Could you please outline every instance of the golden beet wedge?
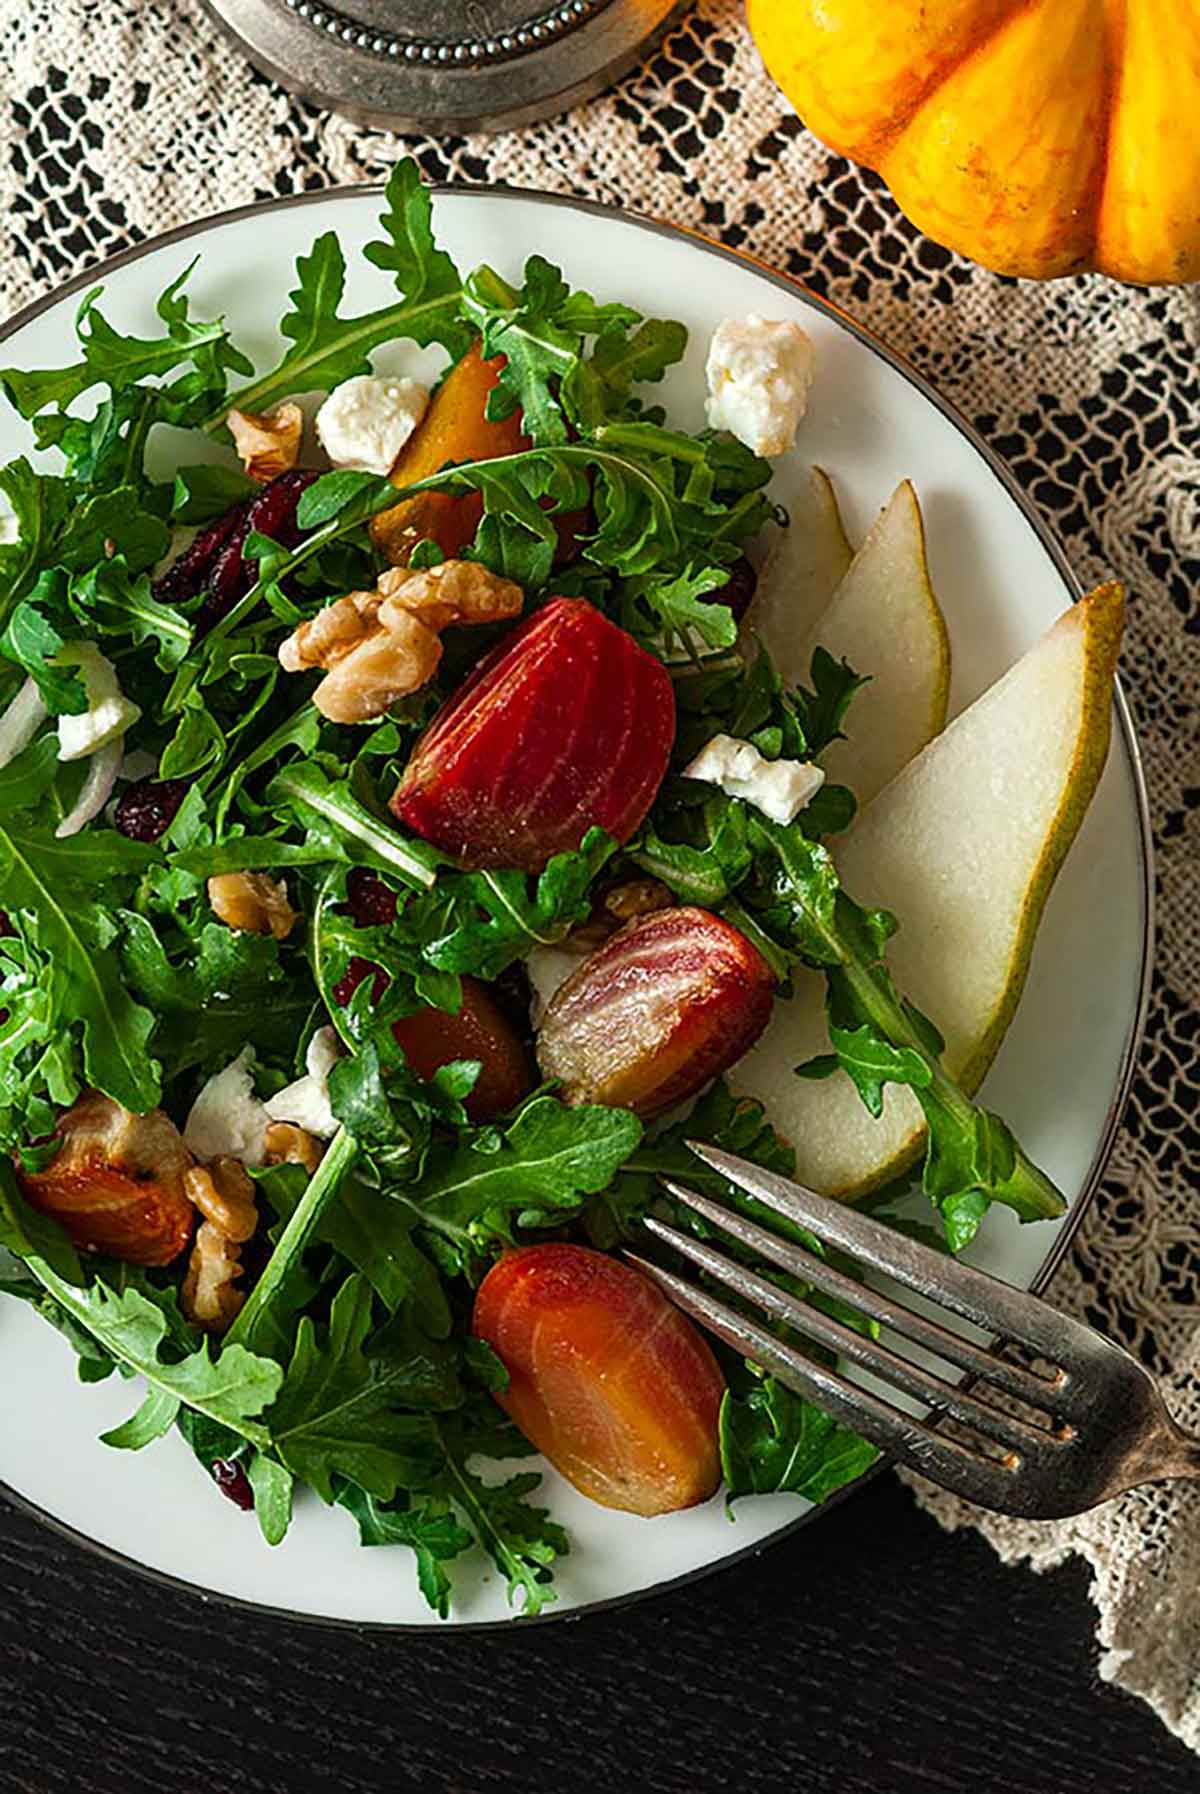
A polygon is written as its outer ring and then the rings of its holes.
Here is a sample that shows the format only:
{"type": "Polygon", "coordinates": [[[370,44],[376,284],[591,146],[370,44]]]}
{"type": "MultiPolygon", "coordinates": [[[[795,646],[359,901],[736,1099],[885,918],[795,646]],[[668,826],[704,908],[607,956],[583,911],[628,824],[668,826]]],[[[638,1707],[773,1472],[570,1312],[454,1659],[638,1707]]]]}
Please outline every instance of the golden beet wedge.
{"type": "Polygon", "coordinates": [[[1042,279],[1095,269],[1135,283],[1186,282],[1200,278],[1200,16],[1195,0],[937,0],[748,0],[749,21],[768,68],[814,133],[835,150],[879,171],[907,215],[932,238],[1001,273],[1042,279]]]}
{"type": "MultiPolygon", "coordinates": [[[[528,447],[519,410],[501,422],[491,422],[484,416],[489,397],[497,385],[504,359],[484,360],[478,341],[447,375],[435,394],[423,420],[402,451],[389,477],[399,488],[438,473],[449,464],[493,459],[528,447]]],[[[393,565],[405,565],[420,540],[433,539],[447,558],[454,558],[473,540],[482,516],[482,497],[476,493],[425,492],[406,499],[373,519],[370,532],[377,547],[393,565]]]]}
{"type": "Polygon", "coordinates": [[[508,1386],[495,1397],[524,1434],[577,1489],[601,1505],[649,1517],[680,1510],[708,1500],[720,1482],[718,1427],[725,1380],[708,1345],[688,1319],[643,1274],[605,1254],[563,1241],[508,1251],[486,1275],[475,1300],[473,1331],[496,1351],[509,1374],[508,1386]]]}

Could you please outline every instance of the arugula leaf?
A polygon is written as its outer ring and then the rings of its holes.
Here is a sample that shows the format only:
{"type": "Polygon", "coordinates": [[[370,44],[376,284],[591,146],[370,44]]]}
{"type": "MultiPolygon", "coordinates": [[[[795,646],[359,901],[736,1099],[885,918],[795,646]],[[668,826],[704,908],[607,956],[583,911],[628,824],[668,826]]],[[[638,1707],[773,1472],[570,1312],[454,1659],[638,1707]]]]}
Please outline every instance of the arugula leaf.
{"type": "Polygon", "coordinates": [[[870,681],[870,677],[857,674],[847,663],[835,661],[828,651],[818,646],[813,653],[810,671],[812,689],[796,688],[808,757],[816,759],[833,741],[843,738],[842,724],[855,694],[870,681]]]}
{"type": "Polygon", "coordinates": [[[0,816],[33,808],[53,781],[58,769],[58,750],[56,736],[46,733],[0,770],[0,816]]]}
{"type": "MultiPolygon", "coordinates": [[[[99,286],[85,295],[75,318],[83,359],[64,368],[33,371],[10,369],[0,373],[0,384],[20,414],[28,419],[53,404],[60,411],[96,384],[105,384],[113,395],[123,395],[144,380],[160,381],[183,368],[175,382],[153,388],[153,413],[174,423],[188,423],[196,400],[224,389],[229,372],[251,373],[251,365],[233,345],[222,319],[194,322],[183,289],[194,267],[194,261],[159,297],[155,309],[166,329],[158,338],[140,338],[119,332],[98,310],[99,286]]],[[[123,407],[118,422],[130,422],[135,407],[123,407]]],[[[143,442],[150,413],[135,436],[143,442]]],[[[55,438],[43,432],[42,442],[55,438]]]]}
{"type": "Polygon", "coordinates": [[[505,1129],[462,1130],[456,1144],[431,1150],[420,1181],[410,1197],[423,1223],[469,1250],[496,1239],[510,1240],[513,1224],[534,1226],[579,1208],[583,1198],[604,1189],[641,1140],[642,1124],[630,1112],[591,1104],[567,1109],[555,1096],[534,1095],[505,1129]]]}
{"type": "Polygon", "coordinates": [[[557,267],[537,253],[527,260],[522,288],[517,292],[490,267],[479,268],[466,282],[462,308],[481,330],[485,355],[506,357],[496,392],[489,404],[488,417],[499,418],[521,409],[524,432],[540,447],[566,443],[571,437],[571,425],[592,429],[622,410],[635,381],[658,381],[686,350],[687,335],[682,325],[657,321],[644,323],[639,313],[621,304],[599,304],[586,293],[571,291],[557,267]],[[597,338],[593,358],[585,359],[586,340],[597,338]],[[631,341],[629,331],[640,326],[631,341]]]}
{"type": "Polygon", "coordinates": [[[933,1023],[897,992],[882,956],[896,920],[886,912],[861,908],[840,887],[832,858],[796,824],[785,827],[758,816],[751,825],[752,838],[769,848],[773,863],[769,871],[769,895],[758,917],[765,927],[805,961],[827,972],[833,1050],[874,1114],[886,1082],[902,1082],[912,1088],[929,1126],[922,1184],[946,1226],[948,1240],[956,1250],[968,1243],[992,1200],[1012,1206],[1024,1221],[1061,1214],[1065,1201],[1048,1177],[1025,1156],[1004,1124],[972,1102],[947,1073],[941,1061],[943,1043],[933,1023]]]}
{"type": "Polygon", "coordinates": [[[536,879],[518,870],[442,875],[428,913],[414,912],[412,920],[428,963],[444,971],[493,979],[517,959],[526,957],[534,947],[556,943],[590,914],[590,891],[597,875],[617,850],[617,843],[600,828],[590,828],[578,850],[555,855],[536,879]]]}
{"type": "Polygon", "coordinates": [[[772,1378],[765,1378],[742,1397],[726,1391],[720,1413],[720,1451],[729,1503],[749,1494],[794,1493],[816,1504],[865,1473],[879,1456],[878,1450],[835,1422],[831,1417],[772,1378]]]}
{"type": "Polygon", "coordinates": [[[160,669],[169,670],[179,664],[192,642],[192,627],[179,611],[155,599],[150,578],[144,573],[134,577],[123,554],[102,560],[70,583],[69,606],[78,619],[98,634],[120,636],[140,646],[152,640],[159,644],[155,660],[160,669]]]}
{"type": "MultiPolygon", "coordinates": [[[[152,851],[105,830],[89,831],[86,842],[59,842],[39,832],[18,832],[8,824],[0,826],[0,906],[9,912],[29,910],[37,914],[45,997],[59,1028],[79,1026],[82,1034],[83,1063],[88,1081],[128,1109],[141,1113],[158,1105],[161,1092],[159,1069],[147,1052],[155,1017],[131,997],[122,978],[110,910],[99,898],[93,882],[119,880],[154,857],[152,851]]],[[[112,884],[104,894],[111,900],[112,884]]]]}
{"type": "Polygon", "coordinates": [[[469,346],[472,332],[452,316],[461,302],[462,280],[450,256],[436,245],[432,224],[432,197],[414,159],[399,160],[387,182],[380,224],[385,237],[368,244],[364,252],[367,261],[393,275],[395,285],[413,312],[401,333],[424,346],[437,341],[458,358],[469,346]]]}
{"type": "Polygon", "coordinates": [[[354,1161],[358,1150],[356,1141],[342,1129],[327,1148],[319,1166],[292,1213],[259,1278],[225,1338],[225,1350],[233,1344],[247,1344],[252,1348],[271,1335],[278,1325],[277,1310],[288,1306],[288,1292],[301,1265],[302,1255],[321,1224],[326,1211],[336,1199],[342,1179],[354,1161]]]}
{"type": "Polygon", "coordinates": [[[358,1525],[360,1543],[365,1546],[406,1545],[416,1556],[419,1587],[429,1606],[443,1619],[449,1616],[451,1583],[444,1566],[473,1546],[474,1536],[461,1525],[444,1496],[415,1501],[406,1495],[387,1506],[349,1480],[339,1479],[335,1494],[337,1503],[351,1513],[358,1525]]]}
{"type": "Polygon", "coordinates": [[[255,495],[261,488],[239,469],[223,464],[201,464],[177,468],[172,489],[170,515],[173,522],[182,525],[204,524],[220,516],[233,506],[255,495]]]}
{"type": "Polygon", "coordinates": [[[327,1342],[320,1345],[311,1315],[301,1317],[293,1357],[268,1420],[276,1448],[285,1466],[311,1485],[328,1505],[334,1501],[334,1475],[343,1475],[380,1500],[389,1500],[429,1463],[432,1428],[427,1414],[401,1414],[397,1410],[447,1407],[462,1398],[452,1371],[426,1352],[370,1357],[364,1349],[372,1325],[371,1294],[366,1280],[357,1273],[346,1280],[332,1302],[327,1342]]]}
{"type": "Polygon", "coordinates": [[[222,319],[193,323],[183,289],[195,266],[194,260],[159,297],[155,310],[167,329],[164,336],[144,339],[119,333],[100,313],[97,303],[102,289],[96,288],[86,295],[76,317],[76,330],[82,344],[89,385],[102,380],[114,393],[149,378],[160,378],[182,366],[192,365],[207,386],[227,369],[249,373],[250,365],[232,345],[222,319]]]}
{"type": "Polygon", "coordinates": [[[586,1207],[582,1220],[591,1244],[606,1251],[626,1240],[637,1237],[639,1220],[655,1206],[671,1208],[676,1220],[702,1236],[710,1231],[704,1222],[665,1194],[663,1179],[672,1179],[721,1200],[780,1231],[780,1220],[697,1158],[688,1141],[707,1142],[783,1176],[794,1173],[795,1151],[774,1131],[761,1105],[754,1100],[735,1097],[724,1080],[718,1080],[684,1119],[654,1132],[632,1151],[613,1180],[586,1207]]]}
{"type": "MultiPolygon", "coordinates": [[[[386,240],[367,245],[366,259],[394,274],[401,301],[355,317],[340,315],[345,285],[345,259],[336,235],[331,231],[318,238],[308,255],[298,257],[290,307],[279,328],[291,345],[276,366],[232,395],[232,403],[244,411],[259,412],[296,393],[327,390],[356,375],[370,372],[370,353],[385,344],[405,337],[424,346],[440,342],[457,359],[469,345],[471,333],[459,315],[461,283],[448,256],[435,246],[432,228],[432,202],[414,161],[398,162],[387,184],[382,225],[386,240]]],[[[204,421],[209,431],[221,426],[227,406],[204,421]]]]}
{"type": "Polygon", "coordinates": [[[441,857],[425,843],[404,836],[396,825],[382,822],[356,798],[348,780],[330,781],[315,761],[298,761],[286,766],[267,787],[266,803],[287,805],[303,824],[325,839],[349,844],[350,856],[356,863],[373,866],[419,889],[431,889],[436,881],[436,865],[441,857]]]}
{"type": "Polygon", "coordinates": [[[105,1437],[108,1443],[135,1450],[167,1429],[183,1404],[255,1442],[266,1442],[268,1434],[257,1418],[274,1398],[283,1380],[280,1367],[227,1342],[214,1362],[208,1338],[176,1363],[162,1356],[171,1328],[170,1310],[152,1297],[150,1284],[115,1290],[99,1278],[85,1287],[68,1280],[41,1254],[39,1238],[30,1236],[27,1205],[22,1204],[11,1166],[0,1158],[0,1234],[5,1247],[19,1257],[67,1316],[95,1339],[106,1354],[146,1379],[150,1393],[133,1420],[105,1437]]]}
{"type": "Polygon", "coordinates": [[[851,1078],[870,1113],[877,1118],[882,1114],[884,1087],[889,1082],[905,1083],[916,1089],[928,1088],[933,1075],[926,1061],[912,1048],[894,1046],[866,1023],[855,1030],[840,1028],[831,1020],[829,1028],[830,1038],[835,1050],[834,1060],[851,1078]]]}
{"type": "Polygon", "coordinates": [[[51,560],[50,546],[58,537],[68,513],[70,502],[68,486],[65,481],[35,471],[23,455],[0,469],[0,488],[10,503],[17,526],[17,542],[0,544],[0,619],[5,618],[13,604],[30,589],[39,571],[51,560]]]}
{"type": "Polygon", "coordinates": [[[728,582],[728,570],[722,566],[689,566],[677,574],[658,574],[628,582],[625,589],[626,599],[646,605],[656,620],[666,641],[688,643],[696,636],[710,649],[730,648],[736,642],[738,633],[736,620],[727,605],[709,601],[706,594],[721,590],[728,582]]]}
{"type": "Polygon", "coordinates": [[[0,653],[27,673],[34,681],[44,704],[52,715],[80,715],[88,710],[88,699],[83,682],[72,666],[55,666],[55,659],[66,645],[64,638],[55,628],[42,608],[31,600],[21,600],[12,611],[0,642],[0,653]]]}
{"type": "MultiPolygon", "coordinates": [[[[351,1174],[343,1180],[337,1201],[326,1210],[313,1238],[329,1245],[356,1270],[364,1275],[391,1314],[404,1308],[425,1337],[442,1340],[451,1332],[451,1314],[439,1275],[412,1236],[420,1218],[409,1208],[351,1174]]],[[[259,1173],[256,1180],[277,1213],[289,1219],[301,1199],[307,1178],[301,1167],[284,1165],[259,1173]]]]}
{"type": "Polygon", "coordinates": [[[251,1454],[247,1467],[247,1476],[254,1498],[255,1512],[264,1541],[271,1547],[281,1543],[290,1527],[295,1479],[287,1469],[265,1451],[256,1450],[251,1454]]]}
{"type": "Polygon", "coordinates": [[[135,386],[103,398],[90,418],[79,417],[62,410],[43,413],[34,420],[34,434],[39,449],[54,447],[62,453],[67,478],[97,488],[137,485],[144,479],[145,450],[149,433],[165,403],[158,388],[135,386]]]}

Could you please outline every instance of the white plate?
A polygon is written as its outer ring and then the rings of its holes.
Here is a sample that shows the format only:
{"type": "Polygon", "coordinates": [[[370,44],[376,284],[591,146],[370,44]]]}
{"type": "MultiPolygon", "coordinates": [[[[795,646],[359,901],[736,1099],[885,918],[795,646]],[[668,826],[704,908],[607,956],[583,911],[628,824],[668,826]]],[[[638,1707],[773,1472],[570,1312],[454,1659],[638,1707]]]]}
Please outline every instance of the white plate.
{"type": "MultiPolygon", "coordinates": [[[[1024,651],[1078,593],[1061,556],[983,443],[900,362],[856,326],[786,280],[685,234],[568,201],[511,192],[455,191],[437,198],[438,235],[465,269],[488,260],[511,278],[532,250],[563,264],[572,283],[689,325],[692,348],[663,393],[674,419],[701,427],[706,341],[720,319],[753,311],[801,321],[815,340],[817,378],[799,452],[780,465],[775,491],[786,501],[813,461],[832,471],[855,540],[902,476],[914,479],[925,511],[934,584],[947,615],[954,656],[952,711],[962,708],[1024,651]]],[[[96,1434],[127,1416],[134,1392],[117,1380],[89,1389],[76,1383],[71,1349],[21,1304],[0,1301],[0,1476],[16,1496],[81,1537],[142,1567],[217,1594],[294,1613],[368,1623],[436,1625],[419,1598],[408,1553],[358,1549],[349,1516],[304,1499],[287,1542],[273,1551],[206,1480],[175,1434],[138,1455],[105,1449],[96,1434]]],[[[1141,1026],[1151,930],[1148,838],[1139,767],[1123,704],[1111,757],[1087,822],[1049,903],[1022,1008],[987,1083],[986,1096],[1072,1200],[1064,1221],[1020,1229],[1006,1210],[989,1215],[976,1259],[1014,1284],[1035,1285],[1062,1252],[1107,1154],[1141,1026]]],[[[125,329],[154,335],[153,298],[198,253],[190,290],[198,317],[226,313],[241,344],[263,365],[278,356],[276,328],[295,258],[322,230],[336,230],[349,258],[348,307],[361,310],[386,302],[387,279],[360,258],[377,222],[378,195],[359,188],[234,213],[150,244],[102,270],[105,311],[125,329]]],[[[572,1534],[572,1554],[557,1571],[558,1612],[635,1595],[731,1559],[786,1529],[811,1510],[794,1496],[741,1504],[731,1525],[720,1497],[701,1509],[648,1522],[595,1507],[548,1473],[544,1496],[572,1534]]],[[[4,333],[3,364],[36,367],[72,360],[75,298],[91,275],[21,316],[4,333]]],[[[509,1618],[503,1587],[482,1560],[458,1571],[455,1621],[476,1624],[509,1618]]],[[[9,413],[0,420],[0,458],[29,448],[27,428],[9,413]]],[[[411,369],[422,359],[402,345],[380,357],[380,365],[411,369]]]]}

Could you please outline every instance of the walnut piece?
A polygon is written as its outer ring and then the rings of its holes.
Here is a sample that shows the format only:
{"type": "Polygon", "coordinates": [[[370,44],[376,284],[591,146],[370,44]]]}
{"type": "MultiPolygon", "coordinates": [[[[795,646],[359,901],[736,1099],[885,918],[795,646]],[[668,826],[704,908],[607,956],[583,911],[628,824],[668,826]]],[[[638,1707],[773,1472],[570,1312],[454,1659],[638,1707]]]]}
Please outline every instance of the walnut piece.
{"type": "Polygon", "coordinates": [[[265,1139],[265,1163],[271,1165],[296,1163],[303,1165],[310,1175],[316,1171],[323,1155],[324,1145],[307,1130],[290,1123],[274,1122],[267,1128],[265,1139]]]}
{"type": "Polygon", "coordinates": [[[265,482],[295,467],[299,456],[304,420],[300,406],[289,400],[265,414],[246,413],[233,408],[225,420],[246,473],[253,479],[265,482]]]}
{"type": "Polygon", "coordinates": [[[211,876],[207,882],[207,892],[210,905],[217,918],[234,930],[274,936],[277,941],[289,935],[299,917],[289,903],[286,882],[273,880],[264,873],[243,871],[211,876]]]}
{"type": "Polygon", "coordinates": [[[524,604],[521,588],[475,563],[451,560],[427,569],[391,568],[382,575],[375,591],[349,593],[297,628],[279,648],[280,663],[288,672],[325,668],[326,675],[314,694],[314,705],[331,721],[346,723],[366,721],[384,714],[397,700],[421,688],[435,674],[442,655],[440,632],[450,626],[492,623],[519,615],[524,604]]]}
{"type": "Polygon", "coordinates": [[[244,1305],[246,1293],[235,1286],[242,1270],[240,1246],[226,1237],[211,1221],[204,1220],[197,1231],[180,1295],[180,1306],[186,1317],[205,1331],[219,1334],[226,1331],[244,1305]]]}
{"type": "Polygon", "coordinates": [[[258,1223],[253,1184],[241,1162],[235,1158],[223,1155],[214,1159],[206,1166],[194,1165],[184,1174],[184,1189],[189,1198],[204,1217],[230,1242],[241,1245],[253,1237],[258,1223]]]}
{"type": "Polygon", "coordinates": [[[207,1332],[224,1333],[241,1310],[247,1293],[237,1286],[242,1273],[241,1247],[255,1235],[258,1223],[253,1184],[240,1160],[223,1154],[206,1165],[192,1165],[184,1175],[184,1189],[203,1217],[194,1240],[180,1294],[180,1305],[185,1316],[207,1332]]]}

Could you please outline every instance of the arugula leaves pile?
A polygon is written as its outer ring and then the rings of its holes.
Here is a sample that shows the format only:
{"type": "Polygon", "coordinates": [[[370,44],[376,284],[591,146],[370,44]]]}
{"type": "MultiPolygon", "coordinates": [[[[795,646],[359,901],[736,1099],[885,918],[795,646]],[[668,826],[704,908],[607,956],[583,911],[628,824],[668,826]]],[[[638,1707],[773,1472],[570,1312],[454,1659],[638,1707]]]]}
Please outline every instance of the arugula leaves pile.
{"type": "MultiPolygon", "coordinates": [[[[297,1484],[349,1513],[365,1546],[406,1545],[429,1605],[446,1615],[454,1561],[482,1546],[526,1613],[553,1600],[553,1568],[568,1540],[533,1495],[537,1473],[480,1471],[530,1450],[493,1400],[506,1373],[468,1329],[473,1290],[504,1248],[564,1230],[605,1250],[633,1238],[669,1175],[747,1201],[696,1161],[685,1141],[701,1137],[787,1173],[793,1158],[760,1109],[717,1085],[684,1122],[647,1133],[632,1113],[567,1105],[545,1088],[485,1128],[467,1120],[478,1063],[451,1063],[425,1082],[407,1066],[392,1024],[424,1008],[458,1009],[465,977],[494,982],[592,916],[599,882],[652,873],[684,901],[720,910],[762,950],[785,990],[794,964],[819,967],[828,977],[831,1052],[804,1075],[845,1070],[874,1114],[888,1081],[912,1087],[930,1122],[924,1182],[954,1247],[968,1240],[992,1199],[1030,1216],[1055,1211],[1056,1195],[998,1120],[967,1101],[944,1073],[937,1031],[892,985],[884,956],[893,918],[858,906],[840,886],[827,842],[853,818],[853,794],[827,785],[788,829],[678,774],[717,732],[752,741],[765,757],[816,758],[841,730],[859,678],[818,651],[808,689],[786,689],[765,652],[745,651],[723,592],[744,545],[772,519],[768,466],[729,438],[676,431],[646,395],[686,350],[684,327],[573,291],[551,262],[532,255],[517,286],[486,266],[464,278],[434,239],[428,193],[407,161],[393,171],[369,261],[395,288],[370,312],[347,313],[345,255],[331,233],[298,259],[275,365],[256,373],[221,320],[193,316],[186,268],[158,299],[159,336],[124,335],[89,292],[77,316],[78,356],[67,368],[0,372],[0,387],[61,466],[51,474],[22,456],[0,472],[17,539],[0,545],[0,713],[23,691],[34,734],[0,771],[0,1240],[0,1290],[33,1306],[74,1345],[82,1378],[142,1377],[145,1400],[105,1442],[136,1451],[176,1426],[203,1465],[240,1466],[268,1542],[286,1535],[297,1484]],[[275,659],[280,634],[347,589],[369,589],[381,569],[368,524],[405,495],[478,493],[483,512],[469,555],[523,585],[532,609],[554,592],[586,596],[667,663],[677,694],[676,765],[639,837],[623,848],[597,828],[535,878],[514,870],[467,872],[395,825],[385,804],[419,731],[488,640],[449,641],[440,680],[366,732],[326,723],[275,659]],[[89,1086],[140,1113],[161,1104],[180,1122],[205,1080],[248,1048],[259,1095],[271,1095],[301,1072],[308,1040],[329,1019],[346,1049],[328,1085],[339,1129],[313,1176],[293,1164],[255,1172],[263,1219],[249,1300],[217,1348],[179,1310],[180,1265],[152,1272],[76,1255],[59,1228],[27,1204],[13,1169],[44,1169],[56,1116],[89,1086]],[[496,459],[451,465],[408,486],[342,470],[305,489],[288,543],[248,532],[245,577],[221,615],[202,614],[207,596],[153,580],[175,531],[211,524],[259,490],[215,451],[230,406],[255,412],[369,371],[373,351],[397,339],[504,358],[488,417],[520,415],[528,446],[496,459]],[[69,841],[55,833],[78,799],[87,765],[59,760],[56,723],[88,708],[77,644],[101,650],[141,714],[128,743],[187,794],[161,840],[143,846],[99,818],[69,841]],[[208,905],[206,879],[246,869],[283,879],[302,924],[281,941],[223,927],[208,905]],[[355,922],[349,877],[370,873],[386,899],[377,921],[355,922]],[[161,426],[193,432],[192,447],[163,468],[161,426]],[[578,557],[556,568],[565,517],[575,519],[578,557]]],[[[729,1496],[786,1489],[816,1500],[861,1473],[874,1453],[771,1379],[730,1360],[720,1442],[729,1496]]]]}

